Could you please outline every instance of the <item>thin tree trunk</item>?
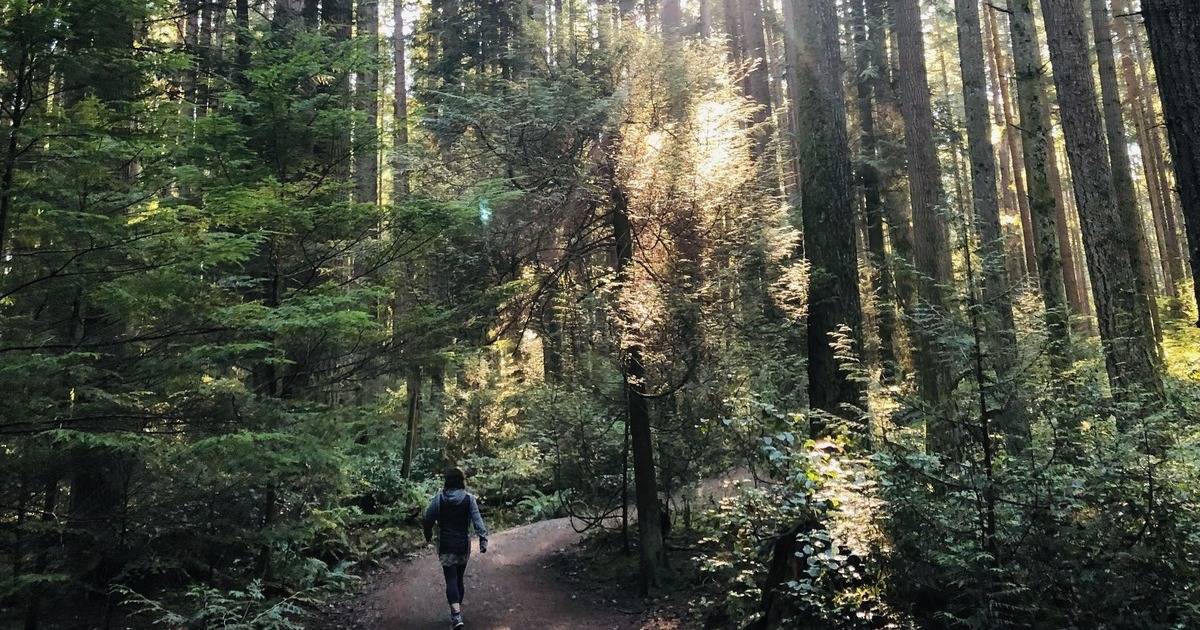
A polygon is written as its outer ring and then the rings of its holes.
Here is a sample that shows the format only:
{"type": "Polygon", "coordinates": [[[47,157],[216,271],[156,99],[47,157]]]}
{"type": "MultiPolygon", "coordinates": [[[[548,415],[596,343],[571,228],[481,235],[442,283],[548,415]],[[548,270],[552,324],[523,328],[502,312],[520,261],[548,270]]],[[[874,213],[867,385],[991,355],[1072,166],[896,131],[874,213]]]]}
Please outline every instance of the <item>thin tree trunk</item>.
{"type": "Polygon", "coordinates": [[[1094,293],[1097,320],[1110,380],[1118,394],[1130,387],[1141,388],[1153,393],[1161,393],[1161,383],[1152,334],[1143,326],[1134,263],[1129,257],[1128,236],[1116,203],[1111,166],[1104,148],[1105,143],[1088,54],[1084,15],[1077,0],[1041,0],[1071,169],[1077,175],[1073,180],[1094,293]]]}
{"type": "Polygon", "coordinates": [[[214,16],[217,10],[217,0],[201,0],[200,30],[196,52],[199,70],[199,81],[197,87],[197,116],[203,116],[207,114],[209,103],[209,74],[211,70],[214,32],[214,16]]]}
{"type": "MultiPolygon", "coordinates": [[[[1135,65],[1134,46],[1140,45],[1134,39],[1125,17],[1114,21],[1118,44],[1121,55],[1122,77],[1126,88],[1127,102],[1131,111],[1143,164],[1143,169],[1155,232],[1159,262],[1166,292],[1172,302],[1177,302],[1179,294],[1170,246],[1165,228],[1164,201],[1169,198],[1169,192],[1165,197],[1160,189],[1160,172],[1156,148],[1151,144],[1149,114],[1142,82],[1135,65]]],[[[1120,2],[1118,13],[1127,14],[1129,10],[1128,2],[1120,2]]]]}
{"type": "MultiPolygon", "coordinates": [[[[334,130],[327,144],[326,154],[322,156],[329,163],[333,177],[338,181],[349,181],[351,176],[352,150],[350,124],[334,130]]],[[[324,0],[321,4],[322,22],[329,28],[334,42],[338,43],[349,42],[352,34],[353,17],[352,0],[324,0]]],[[[350,80],[348,74],[337,80],[337,99],[333,107],[349,111],[352,105],[350,80]]]]}
{"type": "Polygon", "coordinates": [[[1032,215],[1025,178],[1021,140],[1017,133],[1020,129],[1013,110],[1010,82],[1011,72],[1001,42],[999,28],[991,9],[988,12],[989,31],[999,93],[1004,125],[1003,137],[1007,146],[1011,172],[1013,177],[1021,229],[1024,257],[1024,265],[1029,274],[1037,274],[1037,249],[1032,215]]]}
{"type": "Polygon", "coordinates": [[[3,163],[3,172],[0,176],[0,261],[6,260],[6,248],[9,244],[8,239],[9,224],[12,209],[14,178],[16,174],[20,134],[24,131],[22,127],[29,105],[29,87],[31,76],[28,45],[23,42],[17,68],[13,74],[11,92],[6,95],[9,123],[3,163]]]}
{"type": "MultiPolygon", "coordinates": [[[[1187,279],[1187,267],[1184,263],[1186,245],[1181,243],[1178,228],[1183,218],[1176,213],[1175,191],[1170,180],[1167,150],[1164,149],[1159,129],[1166,126],[1160,123],[1159,109],[1156,105],[1154,81],[1151,77],[1140,37],[1133,48],[1133,57],[1137,63],[1139,92],[1144,102],[1144,110],[1146,117],[1147,138],[1150,149],[1148,156],[1156,179],[1156,187],[1159,192],[1164,232],[1167,239],[1168,263],[1172,271],[1172,275],[1178,283],[1187,279]]],[[[1179,307],[1178,300],[1173,300],[1172,305],[1174,309],[1179,307]]]]}
{"type": "MultiPolygon", "coordinates": [[[[1014,176],[1020,172],[1020,166],[1014,167],[1014,156],[1019,153],[1019,147],[1012,131],[1011,111],[1007,96],[1008,75],[1001,72],[999,55],[1002,49],[993,10],[989,7],[983,12],[988,53],[985,57],[991,87],[989,91],[995,124],[1001,131],[1001,140],[998,147],[999,185],[1003,201],[1002,206],[1020,219],[1024,216],[1019,205],[1027,203],[1027,199],[1018,200],[1018,193],[1024,198],[1024,188],[1023,175],[1020,188],[1016,187],[1014,176]]],[[[1020,256],[1021,261],[1027,260],[1025,256],[1020,256]]]]}
{"type": "Polygon", "coordinates": [[[378,178],[378,118],[379,104],[378,97],[379,73],[376,65],[379,61],[378,22],[378,0],[357,0],[356,37],[366,53],[369,67],[359,72],[355,85],[356,109],[364,113],[364,117],[356,126],[354,142],[355,184],[355,202],[374,204],[379,203],[378,178]]]}
{"type": "Polygon", "coordinates": [[[1052,354],[1060,367],[1064,364],[1070,335],[1069,318],[1059,242],[1058,214],[1050,180],[1049,155],[1049,122],[1044,115],[1045,92],[1031,0],[1009,0],[1012,46],[1017,81],[1024,161],[1038,259],[1037,266],[1052,354]]]}
{"type": "MultiPolygon", "coordinates": [[[[740,5],[741,0],[724,0],[724,23],[730,56],[730,60],[733,65],[740,68],[745,62],[745,45],[740,5]]],[[[748,75],[742,77],[741,82],[743,94],[752,94],[748,75]]]]}
{"type": "MultiPolygon", "coordinates": [[[[911,318],[916,304],[916,281],[914,272],[912,224],[904,193],[904,184],[898,168],[880,172],[888,237],[892,251],[892,268],[898,302],[906,314],[911,318]]],[[[865,0],[871,65],[877,69],[873,81],[872,92],[879,111],[879,120],[886,129],[894,129],[896,135],[902,134],[902,124],[897,96],[892,87],[894,65],[888,55],[888,24],[884,0],[865,0]]],[[[902,147],[884,156],[884,146],[880,146],[880,159],[886,162],[903,162],[902,147]]]]}
{"type": "Polygon", "coordinates": [[[246,74],[250,63],[250,46],[251,38],[249,30],[249,0],[235,0],[235,80],[243,91],[249,91],[249,80],[246,74]]]}
{"type": "Polygon", "coordinates": [[[1146,241],[1134,187],[1118,86],[1111,24],[1106,0],[1091,0],[1091,15],[1098,62],[1104,119],[1115,194],[1115,201],[1122,219],[1127,240],[1125,244],[1135,273],[1135,284],[1142,302],[1143,325],[1154,331],[1157,338],[1162,338],[1154,300],[1154,284],[1151,276],[1149,251],[1146,241]]]}
{"type": "MultiPolygon", "coordinates": [[[[971,177],[975,229],[978,234],[983,278],[984,329],[992,340],[992,354],[995,371],[1002,382],[1009,381],[1017,365],[1015,328],[996,185],[996,162],[991,136],[983,42],[978,0],[955,0],[955,6],[971,177]]],[[[1006,409],[1010,395],[997,396],[1001,410],[1002,428],[1009,436],[1025,436],[1026,427],[1017,426],[1011,413],[1006,409]]]]}
{"type": "Polygon", "coordinates": [[[393,46],[394,82],[393,110],[394,116],[393,203],[404,199],[409,193],[409,175],[405,158],[403,154],[409,142],[408,121],[406,59],[403,14],[405,0],[394,0],[393,6],[394,16],[394,27],[392,41],[393,46]]]}
{"type": "MultiPolygon", "coordinates": [[[[56,510],[59,490],[59,480],[57,472],[49,474],[44,489],[44,499],[40,519],[47,532],[53,531],[53,522],[58,518],[56,510]]],[[[24,630],[37,630],[40,624],[41,602],[45,589],[44,585],[38,584],[32,588],[26,603],[23,626],[24,630]]],[[[46,540],[39,541],[39,549],[33,567],[33,574],[38,575],[46,573],[50,558],[49,549],[51,545],[49,536],[45,536],[46,540]]]]}
{"type": "Polygon", "coordinates": [[[874,74],[880,70],[872,67],[870,47],[882,44],[868,40],[868,31],[863,0],[850,0],[849,6],[855,44],[857,105],[859,118],[861,155],[858,161],[858,178],[863,190],[867,250],[872,269],[872,283],[880,344],[880,359],[884,381],[891,381],[896,361],[895,344],[895,312],[893,283],[885,245],[884,225],[886,220],[881,189],[880,173],[876,165],[879,159],[873,105],[874,74]]]}
{"type": "MultiPolygon", "coordinates": [[[[644,594],[661,585],[662,575],[666,567],[666,559],[657,489],[653,439],[646,390],[646,376],[640,345],[635,341],[625,350],[624,365],[625,392],[627,397],[631,455],[633,459],[635,495],[640,548],[640,591],[644,594]]],[[[610,163],[608,167],[613,205],[611,217],[615,246],[616,269],[622,279],[627,278],[634,261],[634,240],[626,193],[616,178],[616,168],[610,163]]]]}
{"type": "Polygon", "coordinates": [[[419,429],[421,414],[421,396],[422,374],[419,366],[413,366],[408,371],[406,379],[406,388],[407,402],[405,439],[401,473],[403,478],[408,479],[411,475],[412,466],[419,434],[419,429]]]}

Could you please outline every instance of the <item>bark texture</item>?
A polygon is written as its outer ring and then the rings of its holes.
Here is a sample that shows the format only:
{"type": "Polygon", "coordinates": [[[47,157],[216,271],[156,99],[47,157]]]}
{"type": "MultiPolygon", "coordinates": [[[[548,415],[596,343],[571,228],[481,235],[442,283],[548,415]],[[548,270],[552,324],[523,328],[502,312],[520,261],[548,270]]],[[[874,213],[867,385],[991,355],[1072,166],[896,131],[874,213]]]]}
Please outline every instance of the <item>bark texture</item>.
{"type": "Polygon", "coordinates": [[[376,64],[379,56],[378,33],[378,0],[358,0],[356,20],[358,42],[367,54],[370,67],[359,71],[355,86],[356,109],[364,115],[356,125],[354,154],[355,202],[375,204],[379,201],[378,180],[378,95],[379,73],[376,64]]]}
{"type": "Polygon", "coordinates": [[[874,78],[881,70],[872,63],[872,48],[884,44],[869,39],[863,0],[851,0],[849,6],[855,45],[856,73],[856,99],[859,123],[861,156],[858,162],[857,175],[862,190],[866,228],[866,241],[872,272],[871,278],[880,348],[880,358],[885,379],[890,379],[896,359],[895,346],[895,316],[893,280],[886,250],[884,227],[887,220],[883,203],[880,172],[876,165],[879,159],[874,110],[874,78]]]}
{"type": "MultiPolygon", "coordinates": [[[[1143,0],[1143,10],[1162,101],[1188,244],[1188,257],[1193,279],[1200,273],[1200,4],[1194,0],[1143,0]]],[[[1194,285],[1196,299],[1200,304],[1200,281],[1194,285]]]]}
{"type": "Polygon", "coordinates": [[[1058,229],[1058,215],[1050,177],[1049,150],[1049,121],[1045,116],[1044,70],[1039,51],[1031,0],[1009,0],[1011,32],[1022,138],[1022,145],[1037,258],[1037,268],[1053,355],[1061,362],[1066,353],[1069,336],[1069,319],[1058,229]]]}
{"type": "MultiPolygon", "coordinates": [[[[797,140],[805,252],[811,264],[807,334],[809,397],[811,407],[852,419],[856,416],[844,406],[864,406],[864,388],[841,370],[833,347],[834,335],[844,326],[860,349],[861,315],[851,191],[851,171],[842,80],[842,65],[834,0],[797,0],[794,7],[798,64],[796,75],[798,102],[794,104],[798,115],[804,122],[797,140]]],[[[814,418],[812,428],[815,435],[824,431],[824,426],[814,418]]]]}
{"type": "MultiPolygon", "coordinates": [[[[994,369],[1001,380],[1007,381],[1017,363],[1014,353],[1016,346],[1014,318],[1009,285],[996,182],[997,167],[991,136],[983,39],[978,0],[955,0],[955,6],[961,70],[975,228],[978,235],[980,254],[983,260],[983,301],[986,329],[992,341],[991,357],[994,369]]],[[[1009,434],[1025,433],[1019,426],[1004,426],[1009,434]]]]}
{"type": "MultiPolygon", "coordinates": [[[[922,277],[917,282],[918,294],[929,316],[939,317],[944,315],[948,305],[946,288],[952,280],[948,224],[942,211],[943,191],[940,166],[935,145],[930,91],[925,63],[925,47],[919,6],[916,0],[893,0],[890,4],[899,64],[896,70],[901,115],[904,121],[914,238],[914,259],[916,270],[922,277]]],[[[945,450],[955,441],[948,408],[952,385],[949,365],[936,347],[936,339],[929,327],[920,322],[913,328],[919,392],[933,406],[935,419],[928,428],[927,442],[931,450],[945,450]]]]}
{"type": "Polygon", "coordinates": [[[1124,224],[1117,207],[1110,163],[1105,148],[1102,119],[1096,104],[1098,100],[1088,54],[1085,21],[1081,5],[1074,0],[1042,0],[1055,82],[1059,98],[1068,157],[1073,173],[1080,174],[1073,179],[1096,308],[1096,316],[1110,380],[1119,393],[1131,386],[1161,393],[1161,385],[1152,333],[1143,328],[1133,262],[1126,246],[1124,224]]]}
{"type": "Polygon", "coordinates": [[[1140,314],[1143,326],[1159,334],[1154,297],[1154,284],[1151,276],[1149,253],[1134,187],[1118,85],[1111,22],[1106,0],[1091,0],[1091,16],[1098,63],[1104,120],[1116,202],[1123,224],[1125,243],[1135,274],[1135,283],[1141,303],[1140,314]]]}

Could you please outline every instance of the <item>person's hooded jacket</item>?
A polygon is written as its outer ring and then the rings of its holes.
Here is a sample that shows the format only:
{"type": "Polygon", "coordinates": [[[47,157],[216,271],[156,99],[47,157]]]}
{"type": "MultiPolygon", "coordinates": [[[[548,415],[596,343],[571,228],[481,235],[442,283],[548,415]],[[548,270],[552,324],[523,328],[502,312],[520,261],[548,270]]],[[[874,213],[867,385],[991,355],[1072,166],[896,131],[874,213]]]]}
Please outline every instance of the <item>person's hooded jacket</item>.
{"type": "Polygon", "coordinates": [[[479,538],[480,552],[486,552],[488,540],[488,533],[481,516],[475,497],[461,489],[442,490],[432,499],[424,514],[424,533],[426,541],[431,541],[433,527],[436,522],[439,528],[439,539],[438,550],[439,554],[468,554],[470,550],[468,526],[472,527],[479,538]]]}

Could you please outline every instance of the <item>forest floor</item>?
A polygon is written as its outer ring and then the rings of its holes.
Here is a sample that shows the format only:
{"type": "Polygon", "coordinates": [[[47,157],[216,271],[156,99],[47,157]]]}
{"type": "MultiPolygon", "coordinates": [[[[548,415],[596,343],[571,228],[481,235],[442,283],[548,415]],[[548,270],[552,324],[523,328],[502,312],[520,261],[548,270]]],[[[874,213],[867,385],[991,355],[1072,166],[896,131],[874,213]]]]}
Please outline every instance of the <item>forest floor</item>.
{"type": "MultiPolygon", "coordinates": [[[[643,602],[607,593],[568,566],[572,548],[582,539],[567,517],[530,524],[492,534],[487,554],[473,553],[467,570],[464,615],[468,628],[482,630],[522,630],[528,628],[546,629],[619,630],[642,628],[643,602]]],[[[422,630],[448,627],[448,614],[441,571],[434,551],[429,550],[369,578],[367,587],[361,595],[327,621],[327,627],[370,630],[422,630]]]]}
{"type": "MultiPolygon", "coordinates": [[[[673,630],[682,628],[673,609],[680,603],[668,600],[648,601],[636,596],[636,585],[611,579],[636,570],[636,556],[625,557],[618,551],[611,556],[612,570],[603,578],[596,575],[595,558],[581,558],[585,534],[575,531],[583,523],[560,517],[496,532],[490,536],[487,554],[473,553],[467,569],[464,617],[469,630],[673,630]],[[630,571],[615,565],[628,562],[630,571]]],[[[366,577],[364,588],[355,597],[336,605],[319,626],[328,630],[420,630],[449,628],[442,573],[434,550],[430,548],[366,577]]],[[[736,469],[718,478],[704,481],[696,491],[697,498],[714,501],[733,492],[733,481],[748,479],[749,471],[736,469]]]]}

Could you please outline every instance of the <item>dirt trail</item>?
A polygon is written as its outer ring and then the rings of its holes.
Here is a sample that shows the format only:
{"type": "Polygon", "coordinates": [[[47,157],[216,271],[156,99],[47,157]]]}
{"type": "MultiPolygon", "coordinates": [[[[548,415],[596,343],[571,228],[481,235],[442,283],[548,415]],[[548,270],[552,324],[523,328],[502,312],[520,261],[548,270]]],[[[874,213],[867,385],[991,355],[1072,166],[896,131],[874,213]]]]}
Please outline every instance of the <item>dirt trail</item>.
{"type": "MultiPolygon", "coordinates": [[[[558,518],[494,533],[490,538],[488,554],[479,554],[476,546],[467,570],[464,614],[467,630],[631,630],[650,627],[663,628],[675,625],[643,624],[639,599],[608,600],[585,579],[566,575],[557,555],[578,543],[582,536],[573,529],[570,518],[558,518]]],[[[364,594],[323,627],[362,630],[424,630],[449,628],[442,573],[435,554],[431,548],[420,555],[374,577],[364,594]]],[[[695,502],[715,501],[732,493],[731,481],[749,479],[748,471],[738,469],[704,482],[692,493],[695,502]]]]}
{"type": "MultiPolygon", "coordinates": [[[[535,629],[622,630],[639,628],[639,614],[620,611],[621,606],[599,596],[590,589],[575,590],[553,563],[555,553],[578,542],[580,535],[575,532],[567,517],[535,523],[491,535],[488,554],[473,553],[467,570],[464,614],[467,630],[516,630],[535,629]]],[[[442,574],[434,553],[430,551],[398,566],[377,580],[378,586],[365,595],[370,621],[361,626],[374,630],[412,630],[445,629],[449,627],[442,574]]]]}

